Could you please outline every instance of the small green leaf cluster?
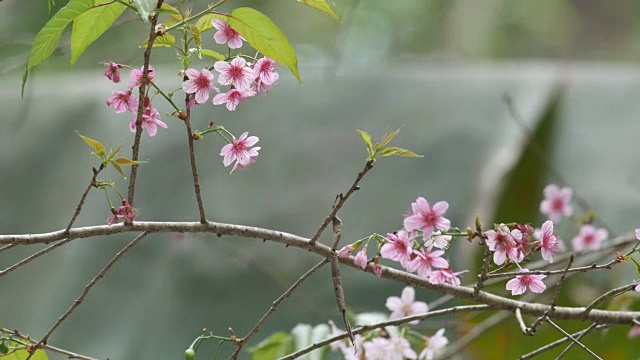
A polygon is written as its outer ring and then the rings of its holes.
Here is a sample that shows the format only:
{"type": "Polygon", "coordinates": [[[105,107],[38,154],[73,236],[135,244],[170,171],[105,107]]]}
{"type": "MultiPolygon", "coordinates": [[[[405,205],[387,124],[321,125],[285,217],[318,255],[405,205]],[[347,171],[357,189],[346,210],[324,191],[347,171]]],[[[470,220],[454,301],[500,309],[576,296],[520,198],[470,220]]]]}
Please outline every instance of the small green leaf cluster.
{"type": "Polygon", "coordinates": [[[387,146],[394,137],[400,133],[400,129],[387,134],[382,137],[381,141],[375,144],[372,143],[371,135],[367,132],[362,130],[357,130],[367,147],[368,159],[370,161],[375,161],[377,157],[397,156],[412,157],[422,157],[422,155],[418,155],[408,150],[397,147],[387,146]]]}
{"type": "Polygon", "coordinates": [[[122,166],[127,166],[146,163],[146,161],[134,161],[128,158],[124,157],[116,157],[119,152],[121,148],[121,144],[114,150],[110,149],[108,154],[106,153],[106,149],[104,145],[98,141],[94,139],[84,136],[78,133],[78,134],[89,146],[95,150],[94,155],[102,160],[102,166],[106,167],[110,164],[124,177],[126,177],[122,168],[122,166]]]}

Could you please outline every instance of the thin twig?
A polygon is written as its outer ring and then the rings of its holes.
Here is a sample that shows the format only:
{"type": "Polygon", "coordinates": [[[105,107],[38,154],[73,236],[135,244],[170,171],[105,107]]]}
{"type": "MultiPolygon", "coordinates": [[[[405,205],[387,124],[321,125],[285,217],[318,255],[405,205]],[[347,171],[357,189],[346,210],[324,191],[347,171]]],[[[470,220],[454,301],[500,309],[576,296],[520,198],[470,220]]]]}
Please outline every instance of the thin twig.
{"type": "Polygon", "coordinates": [[[559,297],[560,291],[561,286],[565,279],[567,274],[567,270],[571,267],[574,259],[573,254],[569,259],[569,260],[565,268],[560,280],[556,283],[556,287],[553,299],[551,301],[549,310],[547,311],[536,320],[528,330],[528,335],[533,335],[537,330],[540,324],[547,319],[548,319],[549,315],[553,313],[557,304],[557,301],[559,297]]]}
{"type": "Polygon", "coordinates": [[[334,216],[333,221],[333,240],[331,248],[332,250],[336,250],[340,242],[341,238],[342,221],[341,220],[338,216],[334,216]]]}
{"type": "MultiPolygon", "coordinates": [[[[190,119],[191,121],[191,110],[189,105],[190,95],[186,94],[185,102],[186,106],[186,115],[184,119],[185,124],[187,132],[190,161],[192,173],[193,182],[199,213],[201,223],[206,223],[207,221],[205,210],[202,199],[201,194],[201,188],[200,186],[194,147],[194,139],[190,119]]],[[[183,79],[184,81],[188,80],[188,77],[185,75],[183,79]]]]}
{"type": "Polygon", "coordinates": [[[355,339],[352,332],[351,326],[348,319],[346,309],[346,303],[344,294],[344,290],[341,279],[339,260],[335,251],[335,249],[341,238],[342,221],[338,218],[334,217],[333,224],[334,236],[334,245],[328,258],[330,260],[331,268],[332,280],[334,287],[334,291],[339,309],[342,316],[343,322],[352,344],[355,344],[355,339]]]}
{"type": "Polygon", "coordinates": [[[601,295],[590,303],[584,310],[584,316],[587,316],[597,305],[601,303],[607,299],[621,294],[628,291],[632,290],[637,284],[633,283],[635,284],[630,284],[615,288],[601,295]]]}
{"type": "Polygon", "coordinates": [[[334,205],[331,212],[325,219],[310,241],[311,244],[315,244],[318,239],[331,221],[333,220],[337,213],[352,194],[360,188],[359,184],[362,179],[373,167],[373,161],[370,160],[366,163],[364,168],[357,176],[354,182],[350,188],[345,195],[340,195],[338,203],[334,205]]]}
{"type": "MultiPolygon", "coordinates": [[[[569,338],[563,337],[563,338],[548,344],[533,351],[523,355],[518,360],[528,360],[546,351],[548,351],[569,341],[569,338]]],[[[572,334],[573,337],[580,337],[588,330],[590,330],[593,324],[588,328],[572,334]]],[[[610,327],[612,325],[606,324],[603,324],[595,326],[595,330],[598,330],[610,327]]]]}
{"type": "Polygon", "coordinates": [[[600,357],[575,338],[560,327],[551,320],[548,319],[547,322],[553,327],[561,333],[567,338],[574,343],[579,347],[589,354],[594,358],[599,360],[603,360],[600,357]]]}
{"type": "Polygon", "coordinates": [[[474,296],[477,296],[480,291],[484,285],[487,278],[487,274],[492,253],[487,243],[483,239],[482,244],[485,250],[483,262],[483,266],[480,274],[476,277],[479,279],[474,288],[474,296]]]}
{"type": "Polygon", "coordinates": [[[0,277],[6,275],[16,269],[27,264],[36,258],[41,256],[60,246],[61,246],[71,241],[71,239],[66,239],[57,242],[35,253],[24,259],[5,269],[0,272],[0,277]]]}
{"type": "Polygon", "coordinates": [[[520,308],[517,308],[515,311],[515,316],[518,323],[522,332],[526,335],[531,335],[529,334],[529,330],[528,328],[524,322],[520,308]]]}
{"type": "MultiPolygon", "coordinates": [[[[143,56],[144,59],[142,72],[141,83],[139,89],[139,95],[136,122],[136,129],[134,141],[132,147],[132,159],[134,162],[139,160],[139,151],[142,133],[142,128],[143,114],[145,105],[145,101],[150,59],[153,44],[157,35],[155,29],[158,18],[158,13],[154,13],[150,18],[150,32],[146,49],[143,56]]],[[[134,206],[134,195],[138,164],[134,163],[131,167],[127,198],[128,202],[131,206],[134,206]]],[[[156,9],[160,9],[164,0],[157,0],[156,9]]]]}
{"type": "MultiPolygon", "coordinates": [[[[90,360],[98,360],[88,356],[82,355],[63,349],[50,345],[42,345],[45,349],[64,355],[69,359],[90,360]]],[[[31,341],[30,336],[23,334],[16,330],[11,330],[4,328],[0,327],[0,332],[8,334],[8,335],[17,337],[24,340],[31,341]]]]}
{"type": "MultiPolygon", "coordinates": [[[[593,323],[587,328],[579,334],[577,335],[571,335],[577,340],[579,340],[586,335],[591,331],[595,329],[598,325],[597,323],[593,323]]],[[[575,344],[576,343],[572,342],[557,356],[556,360],[559,360],[565,356],[568,352],[575,344]]]]}
{"type": "Polygon", "coordinates": [[[290,296],[298,286],[302,284],[305,280],[328,262],[328,259],[324,259],[317,264],[304,274],[288,289],[279,297],[274,301],[269,309],[247,335],[236,342],[237,348],[231,356],[230,359],[237,359],[241,350],[253,335],[258,332],[260,328],[264,323],[276,310],[280,303],[290,296]]]}
{"type": "MultiPolygon", "coordinates": [[[[609,262],[605,264],[599,265],[595,264],[584,266],[576,267],[564,270],[531,270],[526,274],[535,275],[553,275],[567,273],[582,272],[586,272],[592,270],[599,270],[603,269],[608,270],[612,269],[612,266],[621,262],[617,259],[609,262]]],[[[523,274],[520,272],[506,272],[504,273],[499,273],[487,274],[486,278],[490,279],[494,278],[511,277],[523,274]]]]}
{"type": "MultiPolygon", "coordinates": [[[[485,311],[492,310],[491,306],[483,305],[467,305],[465,306],[458,306],[440,310],[430,311],[426,313],[409,316],[398,319],[392,320],[370,325],[359,326],[351,332],[355,335],[362,334],[374,330],[392,326],[397,326],[408,323],[412,321],[422,321],[428,319],[456,313],[472,312],[477,311],[485,311]]],[[[281,358],[278,360],[292,360],[297,358],[314,350],[349,337],[349,333],[345,332],[344,333],[330,337],[324,340],[315,343],[305,348],[281,358]]]]}
{"type": "Polygon", "coordinates": [[[4,251],[8,250],[18,245],[18,243],[13,243],[6,245],[0,248],[0,253],[4,251]]]}
{"type": "Polygon", "coordinates": [[[68,233],[71,228],[75,222],[81,211],[87,196],[90,190],[94,187],[96,187],[96,182],[98,174],[104,169],[104,164],[101,164],[98,169],[92,168],[93,175],[87,187],[83,193],[74,213],[65,231],[68,233]]]}
{"type": "Polygon", "coordinates": [[[74,302],[68,310],[61,316],[58,319],[45,335],[33,348],[34,352],[30,353],[26,360],[30,359],[38,348],[43,344],[46,344],[49,338],[56,329],[60,326],[62,322],[78,308],[94,285],[102,278],[103,278],[110,268],[129,250],[147,235],[147,232],[144,232],[135,238],[114,256],[107,264],[85,287],[85,288],[81,294],[74,302]]]}

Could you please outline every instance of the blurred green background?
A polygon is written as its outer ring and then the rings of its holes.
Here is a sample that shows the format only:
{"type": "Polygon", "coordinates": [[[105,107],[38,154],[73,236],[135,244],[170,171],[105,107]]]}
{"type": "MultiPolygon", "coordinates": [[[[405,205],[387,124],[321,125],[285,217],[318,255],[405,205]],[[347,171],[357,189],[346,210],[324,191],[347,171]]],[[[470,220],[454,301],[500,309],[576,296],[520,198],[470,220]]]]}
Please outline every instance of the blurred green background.
{"type": "MultiPolygon", "coordinates": [[[[271,228],[310,237],[327,214],[337,193],[346,191],[367,158],[356,129],[368,130],[376,137],[405,125],[395,143],[426,156],[420,159],[386,158],[379,161],[341,212],[344,243],[402,227],[402,215],[417,196],[450,202],[449,219],[462,229],[472,225],[477,213],[485,223],[531,220],[536,226],[543,219],[536,213],[542,188],[548,181],[568,185],[598,214],[598,224],[617,236],[639,226],[640,186],[638,143],[640,100],[640,3],[633,1],[560,0],[362,1],[334,1],[341,23],[293,1],[231,1],[222,10],[249,5],[270,16],[289,38],[299,57],[301,85],[282,67],[280,83],[266,96],[250,100],[233,113],[210,105],[194,108],[194,125],[202,130],[213,120],[236,134],[247,131],[260,137],[261,155],[249,169],[229,175],[218,154],[223,144],[213,137],[196,144],[205,204],[209,220],[271,228]],[[550,175],[540,158],[539,149],[567,183],[550,175]],[[509,95],[523,122],[515,121],[503,99],[509,95]]],[[[129,78],[123,71],[123,84],[115,85],[103,77],[102,61],[111,60],[137,67],[143,63],[139,47],[148,31],[133,13],[128,12],[70,68],[68,30],[55,54],[31,73],[23,98],[19,97],[22,73],[33,38],[50,16],[45,1],[0,1],[0,160],[0,233],[36,233],[61,229],[67,224],[97,161],[74,131],[128,151],[134,137],[128,130],[129,115],[116,114],[104,104],[113,89],[123,90],[129,78]]],[[[223,336],[231,326],[238,335],[246,333],[282,291],[319,260],[306,252],[250,239],[225,237],[152,235],[127,254],[92,291],[83,304],[50,339],[51,344],[102,359],[178,359],[204,326],[223,336]]],[[[16,328],[39,339],[80,293],[88,281],[130,239],[131,235],[75,241],[0,279],[0,326],[16,328]]],[[[177,120],[164,115],[169,130],[160,129],[156,138],[143,137],[141,157],[150,161],[139,170],[136,204],[143,220],[196,221],[197,216],[183,127],[177,120]]],[[[253,344],[278,330],[288,331],[299,323],[316,324],[339,319],[328,267],[309,279],[260,330],[253,344]]],[[[511,316],[451,356],[466,359],[515,358],[562,336],[543,325],[535,337],[522,336],[511,316]]],[[[353,312],[384,311],[386,297],[399,294],[404,286],[344,268],[343,273],[347,303],[353,312]]],[[[635,275],[627,263],[610,271],[577,276],[564,285],[560,305],[583,306],[609,288],[631,282],[635,275]]],[[[591,334],[583,341],[605,359],[637,359],[640,347],[626,337],[627,327],[591,334]]],[[[168,89],[180,87],[179,68],[172,50],[161,48],[152,57],[158,83],[168,89]]],[[[423,322],[417,328],[429,335],[445,325],[450,342],[465,336],[482,318],[461,317],[423,322]]],[[[91,192],[77,225],[103,224],[110,213],[102,192],[91,192]]],[[[477,248],[461,241],[453,246],[449,257],[455,269],[478,268],[477,248]]],[[[0,254],[0,268],[5,268],[40,248],[17,248],[0,254]]],[[[568,246],[578,227],[566,221],[557,228],[568,246]]],[[[212,358],[216,343],[205,343],[197,358],[212,358]]],[[[111,169],[101,178],[114,180],[123,191],[127,183],[111,169]]],[[[425,302],[440,295],[419,289],[416,296],[425,302]]],[[[582,359],[586,355],[575,347],[565,358],[582,359]]],[[[203,9],[209,2],[189,1],[193,10],[203,9]]],[[[632,293],[617,303],[633,307],[632,293]]],[[[205,46],[214,47],[211,31],[204,36],[205,46]]],[[[573,332],[587,324],[561,324],[573,332]]],[[[508,296],[503,284],[493,288],[498,295],[508,296]]],[[[555,358],[563,347],[538,358],[555,358]]],[[[156,102],[163,114],[171,109],[156,102]]],[[[223,359],[233,349],[222,347],[223,359]]],[[[53,12],[66,3],[57,0],[53,12]]],[[[473,270],[463,281],[473,282],[473,270]]],[[[549,302],[548,294],[534,301],[549,302]]],[[[212,65],[203,61],[193,67],[212,65]]]]}

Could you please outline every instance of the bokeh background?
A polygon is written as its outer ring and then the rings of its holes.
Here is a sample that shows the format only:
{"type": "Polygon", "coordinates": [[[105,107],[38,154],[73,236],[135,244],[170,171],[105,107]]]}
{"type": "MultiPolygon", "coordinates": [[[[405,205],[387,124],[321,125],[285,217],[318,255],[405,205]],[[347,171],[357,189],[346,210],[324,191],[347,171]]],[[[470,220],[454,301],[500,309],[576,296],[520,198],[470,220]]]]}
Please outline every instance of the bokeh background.
{"type": "MultiPolygon", "coordinates": [[[[289,38],[298,55],[302,84],[282,67],[280,82],[267,96],[250,100],[234,113],[209,105],[194,109],[194,126],[202,130],[213,120],[237,134],[247,130],[260,137],[261,156],[249,169],[229,175],[218,154],[222,145],[214,136],[196,144],[205,204],[209,220],[271,228],[310,237],[327,214],[337,193],[346,191],[367,158],[356,129],[365,129],[376,137],[404,126],[395,143],[425,156],[421,159],[383,158],[341,212],[344,242],[400,229],[404,213],[417,196],[450,202],[449,219],[464,230],[478,214],[485,223],[523,221],[541,224],[537,208],[546,182],[571,186],[614,237],[639,226],[640,181],[638,144],[640,101],[640,3],[634,1],[558,0],[470,0],[334,1],[340,22],[293,1],[231,1],[222,10],[249,5],[270,16],[289,38]],[[511,114],[504,97],[511,99],[518,116],[511,114]],[[547,162],[562,175],[552,177],[547,162]]],[[[143,61],[139,47],[148,32],[134,13],[127,13],[70,68],[68,30],[54,56],[32,71],[22,99],[20,93],[22,73],[33,38],[50,16],[45,1],[4,0],[0,4],[0,187],[0,233],[36,233],[61,229],[67,224],[97,161],[75,131],[128,152],[134,136],[127,130],[129,116],[115,113],[104,104],[113,89],[123,90],[128,79],[116,85],[104,78],[100,62],[110,60],[139,67],[143,61]]],[[[161,234],[150,236],[126,255],[107,275],[50,340],[51,344],[102,359],[178,359],[204,326],[225,336],[229,327],[244,335],[284,290],[319,259],[303,251],[251,239],[190,235],[179,238],[161,234]]],[[[0,325],[41,337],[99,270],[133,235],[75,241],[0,279],[0,325]]],[[[144,220],[197,221],[184,129],[175,118],[163,117],[170,128],[143,140],[141,157],[150,161],[139,170],[136,204],[144,220]]],[[[328,267],[309,279],[260,330],[253,345],[275,331],[289,331],[300,322],[313,325],[339,319],[328,267]]],[[[515,358],[562,336],[543,325],[535,337],[522,336],[513,317],[507,316],[450,356],[466,359],[515,358]]],[[[399,294],[404,286],[344,268],[343,273],[347,302],[352,312],[385,312],[386,297],[399,294]]],[[[581,307],[604,291],[637,278],[630,263],[609,271],[575,276],[563,288],[560,304],[581,307]]],[[[589,335],[584,342],[606,359],[637,359],[640,347],[627,337],[627,326],[589,335]]],[[[451,342],[468,337],[486,318],[463,316],[425,322],[416,327],[429,336],[443,325],[451,342]]],[[[158,83],[168,89],[180,87],[179,66],[171,49],[159,48],[152,57],[158,83]]],[[[479,261],[476,247],[462,241],[452,246],[450,257],[455,269],[473,269],[463,280],[471,283],[479,261]]],[[[103,194],[93,190],[76,225],[103,224],[110,213],[103,194]]],[[[0,254],[3,269],[41,247],[17,248],[0,254]]],[[[579,225],[567,220],[557,227],[568,246],[579,225]]],[[[126,181],[112,169],[100,177],[126,189],[126,181]]],[[[637,295],[627,293],[613,304],[633,308],[637,295]]],[[[205,343],[197,358],[212,358],[216,343],[205,343]]],[[[440,295],[419,289],[416,297],[426,302],[440,295]]],[[[565,358],[582,359],[586,355],[575,347],[565,358]]],[[[189,1],[194,10],[205,8],[207,1],[189,1]]],[[[588,324],[562,323],[571,332],[588,324]]],[[[214,47],[211,31],[204,36],[205,46],[214,47]]],[[[507,297],[503,283],[492,290],[507,297]]],[[[538,358],[556,358],[560,348],[538,358]]],[[[53,12],[67,2],[56,0],[53,12]]],[[[221,359],[233,349],[222,347],[221,359]]],[[[212,66],[203,60],[193,66],[212,66]]],[[[158,101],[161,112],[171,111],[158,101]]],[[[550,301],[547,294],[534,301],[550,301]]],[[[601,262],[614,258],[607,252],[601,262]]]]}

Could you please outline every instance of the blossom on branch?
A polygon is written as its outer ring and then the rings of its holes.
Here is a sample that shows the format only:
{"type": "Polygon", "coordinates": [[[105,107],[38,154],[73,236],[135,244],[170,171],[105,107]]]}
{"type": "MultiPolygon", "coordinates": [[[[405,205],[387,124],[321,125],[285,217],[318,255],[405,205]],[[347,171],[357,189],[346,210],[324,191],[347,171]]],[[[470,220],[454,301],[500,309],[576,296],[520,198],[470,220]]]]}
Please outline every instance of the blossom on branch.
{"type": "Polygon", "coordinates": [[[533,292],[538,293],[542,293],[546,288],[545,284],[541,281],[547,276],[545,275],[537,275],[527,274],[525,273],[530,271],[524,267],[521,271],[525,274],[518,275],[513,279],[509,280],[506,285],[506,290],[512,291],[512,295],[520,295],[524,293],[528,288],[533,292]]]}
{"type": "Polygon", "coordinates": [[[490,251],[494,251],[493,259],[496,265],[501,265],[506,261],[507,255],[513,262],[520,262],[524,256],[522,252],[518,250],[518,241],[522,241],[522,234],[519,230],[515,229],[510,232],[508,227],[504,224],[500,224],[497,231],[493,230],[486,231],[487,238],[486,243],[490,251]]]}
{"type": "Polygon", "coordinates": [[[572,244],[575,251],[593,250],[597,250],[601,248],[602,242],[607,239],[608,235],[608,230],[601,228],[596,228],[590,224],[586,224],[581,227],[578,235],[572,239],[572,244]]]}
{"type": "MultiPolygon", "coordinates": [[[[167,125],[162,121],[160,119],[161,117],[159,112],[155,108],[151,107],[147,97],[144,102],[148,105],[144,108],[141,125],[143,129],[147,131],[147,132],[150,137],[154,137],[157,132],[157,126],[167,129],[167,125]]],[[[135,116],[130,122],[129,127],[131,132],[136,132],[136,123],[137,119],[135,116]]]]}
{"type": "MultiPolygon", "coordinates": [[[[139,87],[142,83],[143,72],[144,66],[139,70],[137,69],[132,69],[130,73],[130,76],[132,80],[128,85],[129,89],[131,89],[135,87],[139,87]]],[[[148,84],[153,80],[155,73],[155,72],[154,68],[150,65],[149,65],[147,77],[147,84],[148,84]]]]}
{"type": "MultiPolygon", "coordinates": [[[[413,315],[420,314],[428,312],[428,307],[426,303],[421,301],[415,301],[415,291],[413,287],[408,286],[403,289],[400,297],[394,296],[387,298],[386,303],[386,307],[391,311],[390,320],[400,319],[400,318],[413,315]]],[[[417,324],[419,321],[413,321],[408,324],[417,324]]]]}
{"type": "Polygon", "coordinates": [[[216,105],[226,104],[227,109],[230,111],[235,111],[237,106],[247,98],[256,95],[256,93],[254,90],[248,89],[239,90],[235,88],[231,88],[228,92],[224,93],[217,94],[213,99],[213,104],[216,105]]]}
{"type": "Polygon", "coordinates": [[[416,272],[420,277],[427,278],[431,275],[432,267],[439,268],[448,268],[449,264],[442,256],[445,252],[441,250],[431,251],[428,249],[414,250],[413,255],[415,256],[409,263],[407,267],[407,271],[412,272],[416,272]]]}
{"type": "Polygon", "coordinates": [[[396,233],[398,234],[388,233],[387,236],[388,241],[380,248],[380,253],[383,258],[399,262],[405,269],[411,260],[411,256],[413,252],[412,241],[405,230],[401,230],[396,233]]]}
{"type": "Polygon", "coordinates": [[[258,93],[262,93],[267,91],[271,89],[273,85],[277,82],[279,78],[279,74],[275,70],[276,62],[268,57],[263,57],[257,60],[253,66],[253,70],[255,78],[256,84],[256,89],[258,93]]]}
{"type": "Polygon", "coordinates": [[[363,269],[367,266],[367,262],[366,245],[365,248],[357,253],[354,260],[354,264],[362,268],[363,269]]]}
{"type": "Polygon", "coordinates": [[[119,72],[119,69],[123,67],[122,65],[110,61],[106,63],[103,64],[106,66],[106,70],[104,74],[104,76],[115,83],[119,83],[121,80],[119,72]]]}
{"type": "Polygon", "coordinates": [[[232,143],[224,146],[221,150],[220,155],[224,157],[223,162],[225,168],[235,161],[236,162],[231,172],[235,171],[239,166],[245,168],[255,161],[255,157],[258,157],[258,151],[262,148],[258,147],[253,147],[259,140],[259,138],[255,136],[248,136],[248,132],[244,132],[239,139],[233,138],[232,143]]]}
{"type": "Polygon", "coordinates": [[[185,73],[189,80],[184,81],[181,88],[188,94],[195,94],[195,99],[198,104],[204,104],[209,98],[209,90],[214,89],[219,91],[212,82],[214,75],[208,70],[203,68],[201,73],[194,69],[189,69],[185,71],[185,73]]]}
{"type": "Polygon", "coordinates": [[[420,354],[418,358],[420,360],[433,360],[441,349],[443,349],[448,343],[448,339],[443,336],[445,329],[439,329],[434,335],[430,337],[426,337],[427,345],[420,354]]]}
{"type": "Polygon", "coordinates": [[[219,72],[218,82],[223,85],[232,85],[238,89],[250,89],[252,83],[256,78],[257,74],[252,69],[248,67],[244,58],[240,57],[236,57],[229,62],[223,61],[217,61],[214,65],[215,70],[219,72]]]}
{"type": "Polygon", "coordinates": [[[408,232],[420,229],[423,231],[423,238],[424,240],[428,239],[436,228],[444,231],[448,231],[450,227],[450,221],[443,216],[449,206],[446,201],[437,202],[432,209],[424,197],[418,197],[416,202],[412,203],[412,214],[408,216],[404,219],[404,226],[408,232]]]}
{"type": "Polygon", "coordinates": [[[535,243],[541,248],[541,254],[544,260],[549,261],[551,264],[553,261],[553,252],[562,251],[564,246],[560,240],[555,236],[553,229],[553,222],[549,220],[544,222],[540,230],[536,230],[533,235],[539,240],[535,243]]]}
{"type": "Polygon", "coordinates": [[[445,269],[441,269],[433,271],[429,277],[428,281],[434,285],[447,283],[456,286],[460,286],[461,282],[457,275],[459,275],[468,271],[469,270],[465,270],[457,272],[453,272],[451,268],[447,268],[445,269]]]}
{"type": "Polygon", "coordinates": [[[133,112],[138,106],[138,100],[132,94],[130,90],[125,92],[120,91],[112,91],[113,96],[106,100],[107,105],[109,106],[113,105],[116,113],[122,113],[128,111],[126,110],[133,112]]]}
{"type": "Polygon", "coordinates": [[[545,198],[541,203],[539,209],[542,214],[547,215],[548,219],[554,222],[558,222],[563,215],[567,217],[573,215],[573,210],[570,204],[572,193],[572,189],[568,187],[559,188],[556,184],[548,184],[543,191],[545,198]]]}
{"type": "Polygon", "coordinates": [[[219,44],[228,44],[229,49],[237,49],[242,47],[242,41],[246,40],[235,30],[226,22],[220,19],[213,19],[212,22],[213,27],[217,30],[214,36],[214,40],[219,44]]]}

